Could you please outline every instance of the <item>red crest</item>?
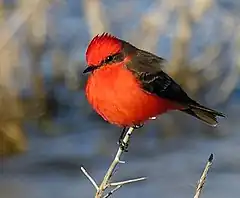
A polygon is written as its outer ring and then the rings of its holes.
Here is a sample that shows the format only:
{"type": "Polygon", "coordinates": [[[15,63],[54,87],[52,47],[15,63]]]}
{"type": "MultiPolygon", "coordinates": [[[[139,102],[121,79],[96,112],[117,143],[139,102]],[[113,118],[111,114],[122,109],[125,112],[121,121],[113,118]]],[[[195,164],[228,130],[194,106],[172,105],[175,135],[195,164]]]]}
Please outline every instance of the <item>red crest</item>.
{"type": "Polygon", "coordinates": [[[95,36],[91,41],[88,46],[86,53],[86,60],[88,65],[95,66],[99,65],[101,62],[103,60],[109,56],[113,54],[115,54],[121,51],[122,46],[121,45],[121,41],[116,37],[108,33],[103,33],[103,34],[95,36]]]}

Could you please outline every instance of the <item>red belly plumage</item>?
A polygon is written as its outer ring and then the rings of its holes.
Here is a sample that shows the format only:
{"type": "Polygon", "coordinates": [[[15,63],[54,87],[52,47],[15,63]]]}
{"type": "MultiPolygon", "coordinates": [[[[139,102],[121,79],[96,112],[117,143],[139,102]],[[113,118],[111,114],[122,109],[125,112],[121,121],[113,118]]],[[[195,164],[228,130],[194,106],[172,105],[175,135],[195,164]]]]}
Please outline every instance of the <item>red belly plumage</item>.
{"type": "Polygon", "coordinates": [[[106,66],[95,71],[90,75],[86,87],[86,95],[89,102],[92,106],[104,119],[113,124],[120,126],[131,126],[139,124],[144,122],[150,118],[166,112],[166,111],[176,109],[176,105],[169,101],[161,98],[155,95],[148,93],[141,88],[140,83],[128,69],[123,66],[119,64],[119,65],[110,66],[106,66]]]}

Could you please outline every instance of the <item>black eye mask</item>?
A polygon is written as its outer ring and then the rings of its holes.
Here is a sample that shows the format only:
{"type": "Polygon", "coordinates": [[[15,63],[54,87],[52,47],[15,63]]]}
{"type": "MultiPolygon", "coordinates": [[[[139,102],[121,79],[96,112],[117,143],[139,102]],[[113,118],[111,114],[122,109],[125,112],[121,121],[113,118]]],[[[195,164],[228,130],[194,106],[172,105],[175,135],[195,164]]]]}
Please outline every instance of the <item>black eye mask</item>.
{"type": "Polygon", "coordinates": [[[123,61],[124,60],[124,56],[123,53],[119,52],[121,53],[117,53],[109,56],[103,60],[100,64],[96,66],[96,65],[89,66],[82,72],[85,73],[91,72],[107,64],[111,64],[123,61]]]}

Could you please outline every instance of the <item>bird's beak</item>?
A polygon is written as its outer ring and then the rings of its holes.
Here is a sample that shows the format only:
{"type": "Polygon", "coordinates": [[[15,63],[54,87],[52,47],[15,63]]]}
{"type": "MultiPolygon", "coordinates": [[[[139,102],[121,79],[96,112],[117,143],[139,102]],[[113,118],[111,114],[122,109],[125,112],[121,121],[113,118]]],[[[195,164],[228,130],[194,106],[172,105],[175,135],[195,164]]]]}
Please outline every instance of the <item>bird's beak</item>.
{"type": "Polygon", "coordinates": [[[86,73],[94,71],[94,70],[98,68],[95,66],[89,66],[82,72],[85,73],[86,73]]]}

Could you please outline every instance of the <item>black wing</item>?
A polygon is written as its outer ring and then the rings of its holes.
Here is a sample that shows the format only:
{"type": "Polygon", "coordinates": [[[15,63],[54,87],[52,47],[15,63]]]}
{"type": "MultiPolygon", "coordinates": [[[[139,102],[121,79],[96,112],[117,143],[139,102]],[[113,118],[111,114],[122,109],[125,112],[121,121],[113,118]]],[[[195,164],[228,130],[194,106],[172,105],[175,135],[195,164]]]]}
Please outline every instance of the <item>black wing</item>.
{"type": "Polygon", "coordinates": [[[164,98],[183,105],[187,105],[191,103],[195,103],[173,79],[164,72],[160,71],[161,72],[153,73],[144,73],[139,76],[139,79],[141,83],[144,90],[157,95],[162,98],[164,98]]]}
{"type": "Polygon", "coordinates": [[[137,50],[135,54],[127,65],[127,68],[133,72],[133,73],[141,83],[144,90],[153,94],[155,94],[162,98],[164,98],[183,105],[188,105],[189,103],[193,104],[196,102],[190,98],[185,92],[169,75],[165,73],[162,69],[166,63],[164,59],[157,56],[151,53],[141,50],[137,50]]]}
{"type": "Polygon", "coordinates": [[[202,105],[191,99],[183,89],[168,75],[162,70],[166,62],[165,60],[155,55],[145,51],[137,50],[133,56],[130,62],[126,65],[129,70],[133,72],[136,77],[141,83],[143,90],[156,95],[162,98],[164,98],[181,105],[185,108],[180,110],[195,117],[212,126],[216,126],[218,122],[217,121],[217,116],[225,117],[222,113],[206,107],[202,105]]]}

